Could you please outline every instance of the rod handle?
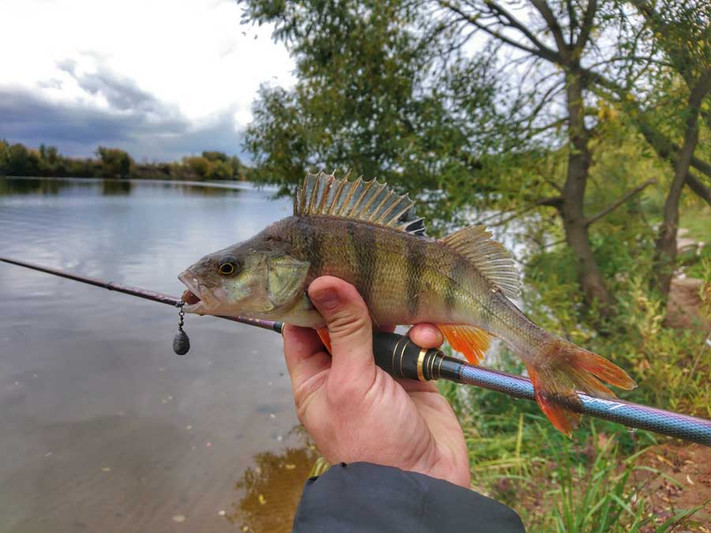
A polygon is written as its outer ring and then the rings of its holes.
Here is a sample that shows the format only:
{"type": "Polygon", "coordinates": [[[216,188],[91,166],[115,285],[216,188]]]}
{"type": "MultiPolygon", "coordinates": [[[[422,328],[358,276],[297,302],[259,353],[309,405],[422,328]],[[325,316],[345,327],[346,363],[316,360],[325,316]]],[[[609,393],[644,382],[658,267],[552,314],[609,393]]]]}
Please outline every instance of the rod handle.
{"type": "Polygon", "coordinates": [[[448,371],[450,366],[450,358],[437,349],[426,349],[417,345],[406,336],[393,333],[374,332],[373,337],[373,350],[376,364],[395,378],[405,378],[423,381],[439,379],[447,376],[443,374],[443,370],[448,371]]]}

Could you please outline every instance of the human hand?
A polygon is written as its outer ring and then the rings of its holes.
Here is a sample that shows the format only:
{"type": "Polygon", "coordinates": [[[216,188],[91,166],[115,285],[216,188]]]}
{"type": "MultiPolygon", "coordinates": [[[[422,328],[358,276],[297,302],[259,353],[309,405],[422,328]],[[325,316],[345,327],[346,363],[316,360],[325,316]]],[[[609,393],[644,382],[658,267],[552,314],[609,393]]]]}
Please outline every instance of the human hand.
{"type": "MultiPolygon", "coordinates": [[[[326,276],[317,279],[309,286],[309,297],[326,321],[330,335],[333,357],[326,352],[314,329],[287,326],[283,332],[285,357],[292,382],[297,415],[327,461],[332,464],[364,461],[421,473],[469,488],[470,478],[468,455],[461,428],[450,406],[432,383],[395,379],[375,365],[372,348],[372,325],[366,304],[353,286],[338,278],[326,276]]],[[[415,343],[425,348],[438,347],[443,341],[441,333],[433,324],[418,324],[408,334],[415,343]]]]}

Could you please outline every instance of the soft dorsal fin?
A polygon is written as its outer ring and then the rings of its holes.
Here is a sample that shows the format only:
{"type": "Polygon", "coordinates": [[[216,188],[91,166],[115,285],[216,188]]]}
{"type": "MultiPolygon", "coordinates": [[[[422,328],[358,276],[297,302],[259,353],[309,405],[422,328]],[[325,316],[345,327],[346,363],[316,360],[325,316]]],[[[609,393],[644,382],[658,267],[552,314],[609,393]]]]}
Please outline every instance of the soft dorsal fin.
{"type": "Polygon", "coordinates": [[[333,175],[322,172],[316,174],[308,174],[302,185],[300,186],[294,199],[294,215],[307,216],[332,216],[353,219],[390,227],[413,234],[422,236],[426,233],[423,220],[414,214],[414,202],[406,195],[399,195],[385,184],[380,184],[375,180],[364,182],[361,178],[350,183],[346,178],[338,179],[333,175]]]}
{"type": "Polygon", "coordinates": [[[441,239],[442,243],[455,250],[475,265],[481,274],[500,289],[507,298],[514,299],[520,295],[520,278],[512,257],[506,249],[499,243],[491,239],[491,234],[482,224],[463,228],[441,239]]]}

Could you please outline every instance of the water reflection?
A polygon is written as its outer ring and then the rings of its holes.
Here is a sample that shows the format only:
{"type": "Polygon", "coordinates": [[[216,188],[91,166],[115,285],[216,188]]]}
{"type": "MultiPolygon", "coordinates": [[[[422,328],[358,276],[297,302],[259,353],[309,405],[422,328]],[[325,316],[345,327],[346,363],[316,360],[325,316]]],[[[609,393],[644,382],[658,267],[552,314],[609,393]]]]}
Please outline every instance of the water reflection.
{"type": "Polygon", "coordinates": [[[244,493],[239,502],[232,504],[232,510],[226,514],[227,521],[240,526],[243,531],[253,533],[287,533],[291,531],[294,514],[300,500],[303,486],[319,456],[313,445],[308,442],[308,438],[302,426],[295,426],[290,433],[295,443],[279,453],[265,452],[256,455],[254,459],[255,466],[247,469],[242,478],[235,484],[235,489],[244,493]]]}
{"type": "Polygon", "coordinates": [[[108,180],[102,180],[102,189],[101,193],[105,196],[116,195],[130,195],[132,188],[132,182],[129,180],[108,180]]]}
{"type": "MultiPolygon", "coordinates": [[[[246,191],[252,191],[256,190],[254,186],[248,183],[240,182],[204,182],[182,181],[115,179],[79,178],[4,177],[0,177],[0,196],[37,194],[55,195],[62,192],[80,188],[84,190],[96,189],[102,195],[130,195],[137,186],[141,195],[149,190],[169,192],[181,191],[187,194],[214,197],[238,195],[246,191]]],[[[275,194],[277,189],[271,188],[265,188],[268,197],[275,194]]]]}
{"type": "Polygon", "coordinates": [[[67,184],[64,180],[60,180],[36,178],[4,178],[0,177],[0,196],[36,194],[47,195],[54,195],[58,194],[61,188],[67,184]]]}
{"type": "MultiPolygon", "coordinates": [[[[235,498],[235,480],[242,478],[259,453],[281,453],[285,437],[297,421],[278,334],[206,317],[189,317],[188,325],[193,347],[189,357],[179,358],[172,353],[171,342],[176,326],[175,309],[5,264],[0,264],[0,428],[0,533],[103,531],[157,532],[173,530],[228,533],[239,529],[225,518],[235,498]]],[[[0,179],[0,252],[4,255],[86,275],[173,294],[183,291],[176,274],[201,256],[247,238],[292,211],[288,200],[271,201],[271,194],[240,183],[235,187],[144,181],[108,185],[97,179],[0,179]]],[[[288,464],[303,464],[295,454],[288,464]]],[[[303,485],[303,476],[293,489],[298,493],[303,485]]]]}

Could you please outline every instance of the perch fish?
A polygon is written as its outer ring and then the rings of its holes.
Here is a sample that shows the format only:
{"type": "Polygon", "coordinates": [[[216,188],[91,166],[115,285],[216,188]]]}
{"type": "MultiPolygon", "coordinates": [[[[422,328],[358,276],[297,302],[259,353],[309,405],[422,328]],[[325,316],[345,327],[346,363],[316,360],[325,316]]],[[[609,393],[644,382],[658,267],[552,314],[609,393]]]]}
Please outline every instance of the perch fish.
{"type": "Polygon", "coordinates": [[[305,295],[310,282],[322,275],[336,276],[354,285],[366,302],[376,325],[405,325],[427,322],[436,324],[453,349],[464,354],[472,364],[480,363],[493,335],[503,340],[523,360],[534,387],[537,403],[555,427],[569,436],[581,416],[575,410],[580,404],[576,389],[592,396],[609,398],[616,396],[603,382],[625,389],[635,388],[635,382],[620,368],[604,358],[544,330],[525,316],[513,302],[520,293],[520,278],[510,255],[483,226],[469,226],[438,240],[426,237],[423,220],[415,215],[413,201],[378,182],[350,181],[323,173],[308,176],[295,195],[293,215],[276,222],[252,238],[206,256],[180,274],[179,279],[188,287],[183,296],[186,312],[216,315],[235,315],[279,321],[305,327],[324,328],[324,320],[305,295]]]}

